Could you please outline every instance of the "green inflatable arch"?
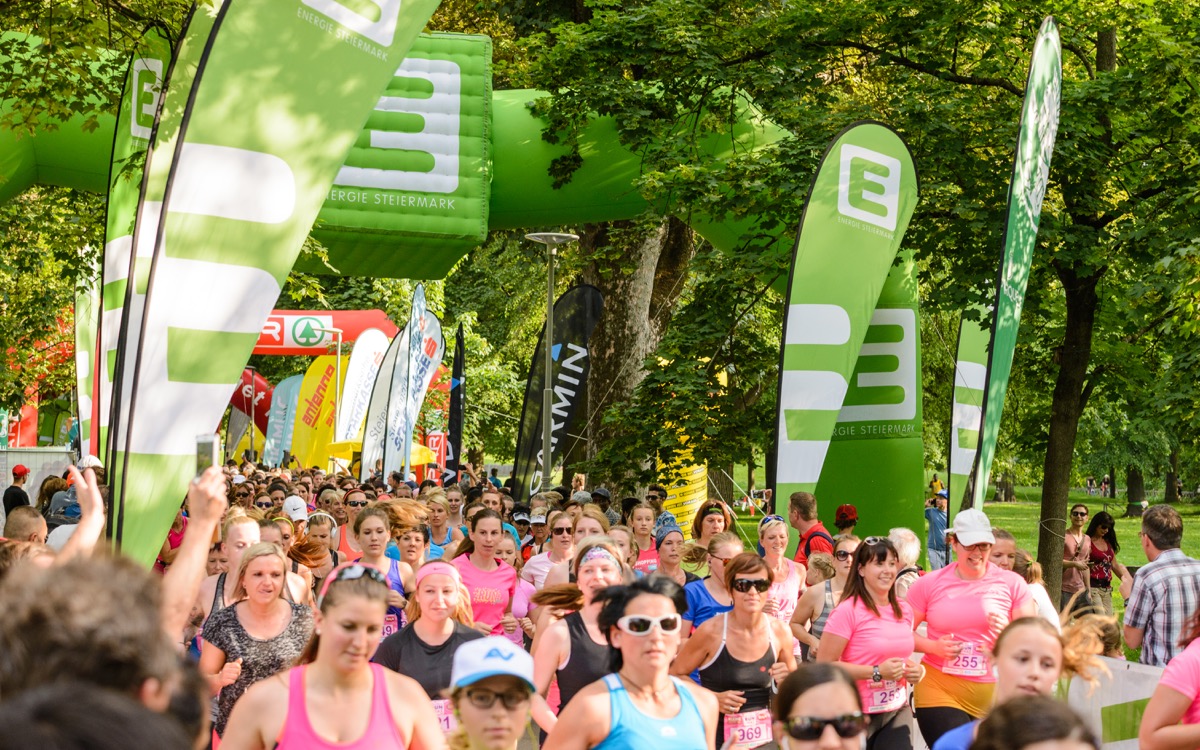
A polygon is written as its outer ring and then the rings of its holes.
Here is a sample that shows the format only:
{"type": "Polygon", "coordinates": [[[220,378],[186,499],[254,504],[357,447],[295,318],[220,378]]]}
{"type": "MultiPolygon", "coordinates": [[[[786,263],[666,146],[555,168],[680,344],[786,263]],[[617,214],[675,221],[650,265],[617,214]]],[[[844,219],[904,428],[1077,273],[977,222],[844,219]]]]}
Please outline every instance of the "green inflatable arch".
{"type": "MultiPolygon", "coordinates": [[[[556,189],[548,169],[566,150],[542,139],[544,123],[531,113],[530,103],[547,95],[537,90],[491,90],[490,39],[479,36],[437,34],[420,36],[369,119],[320,211],[313,233],[328,247],[330,263],[344,275],[442,278],[468,250],[478,246],[491,230],[573,225],[635,218],[649,206],[635,188],[642,160],[620,144],[613,119],[597,117],[580,137],[582,164],[567,185],[556,189]]],[[[898,525],[922,528],[911,501],[921,493],[919,326],[902,347],[913,358],[918,408],[914,430],[905,436],[845,439],[836,434],[817,495],[827,497],[820,510],[830,527],[837,502],[856,502],[868,533],[882,533],[898,525]]],[[[0,127],[0,203],[38,184],[105,192],[114,140],[115,117],[102,116],[98,128],[85,132],[82,116],[23,137],[0,127]]],[[[720,161],[770,147],[790,134],[766,120],[748,100],[728,133],[704,142],[705,157],[720,161]]],[[[795,241],[790,228],[775,236],[760,235],[753,220],[720,223],[691,214],[686,221],[718,249],[729,250],[753,237],[759,251],[787,255],[795,241]]],[[[879,308],[917,310],[915,270],[910,258],[895,266],[879,299],[879,308]]],[[[865,372],[893,369],[895,355],[872,356],[865,353],[858,366],[865,372]]],[[[897,340],[887,325],[873,326],[869,341],[897,340]]],[[[775,284],[782,293],[788,280],[781,277],[775,284]]],[[[301,269],[328,273],[322,265],[301,269]]]]}

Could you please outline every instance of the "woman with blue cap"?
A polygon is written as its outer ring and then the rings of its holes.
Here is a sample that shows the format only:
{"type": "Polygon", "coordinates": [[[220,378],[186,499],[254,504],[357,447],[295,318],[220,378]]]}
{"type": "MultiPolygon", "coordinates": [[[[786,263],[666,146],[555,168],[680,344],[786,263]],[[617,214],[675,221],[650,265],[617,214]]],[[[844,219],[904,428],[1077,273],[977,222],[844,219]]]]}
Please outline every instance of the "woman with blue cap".
{"type": "Polygon", "coordinates": [[[458,721],[458,729],[448,738],[451,750],[516,750],[529,722],[531,698],[534,693],[533,662],[530,655],[502,636],[490,636],[461,645],[454,655],[449,697],[458,721]]]}

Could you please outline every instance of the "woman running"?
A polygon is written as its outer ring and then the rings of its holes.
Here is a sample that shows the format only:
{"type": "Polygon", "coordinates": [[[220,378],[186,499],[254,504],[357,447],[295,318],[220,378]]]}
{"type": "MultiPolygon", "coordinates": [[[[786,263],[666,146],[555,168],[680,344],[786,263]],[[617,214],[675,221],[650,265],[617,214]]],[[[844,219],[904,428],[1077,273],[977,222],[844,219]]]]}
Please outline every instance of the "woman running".
{"type": "Polygon", "coordinates": [[[993,526],[992,530],[995,541],[989,559],[991,563],[1004,570],[1013,571],[1023,578],[1027,583],[1038,613],[1058,630],[1062,630],[1058,610],[1051,600],[1041,575],[1041,567],[1036,561],[1026,562],[1027,557],[1031,560],[1028,552],[1017,548],[1015,538],[1010,532],[993,526]]]}
{"type": "MultiPolygon", "coordinates": [[[[433,491],[428,499],[427,504],[429,516],[428,521],[430,536],[429,551],[428,555],[429,559],[437,559],[442,558],[447,548],[453,549],[463,539],[463,535],[456,525],[451,522],[450,506],[446,495],[433,491]]],[[[461,494],[459,497],[461,509],[461,494]]]]}
{"type": "Polygon", "coordinates": [[[784,750],[861,750],[865,743],[865,736],[868,720],[862,711],[861,698],[855,682],[843,669],[828,663],[810,664],[803,665],[783,681],[773,702],[774,732],[784,750]]]}
{"type": "Polygon", "coordinates": [[[908,602],[913,609],[914,627],[927,622],[927,637],[916,635],[917,650],[923,653],[926,673],[915,689],[916,718],[925,741],[932,745],[947,731],[982,716],[992,704],[995,682],[990,656],[997,635],[1010,621],[1037,613],[1027,582],[1015,574],[1004,570],[988,561],[995,538],[985,513],[972,509],[958,512],[949,536],[956,562],[920,578],[909,590],[908,602]]]}
{"type": "Polygon", "coordinates": [[[504,532],[499,514],[489,509],[482,509],[470,518],[470,537],[460,545],[451,564],[458,569],[463,582],[471,595],[471,606],[476,629],[485,634],[500,635],[517,631],[518,625],[512,614],[512,603],[516,593],[517,570],[496,558],[496,549],[504,532]]]}
{"type": "Polygon", "coordinates": [[[321,584],[328,575],[330,571],[340,563],[337,552],[333,544],[338,526],[332,515],[322,511],[318,511],[310,515],[306,536],[307,541],[316,545],[313,549],[314,557],[314,564],[309,566],[313,576],[314,595],[319,592],[321,584]]]}
{"type": "Polygon", "coordinates": [[[234,705],[250,686],[282,670],[299,656],[313,630],[313,611],[306,605],[295,604],[285,600],[287,562],[277,544],[261,542],[249,548],[241,557],[234,594],[235,604],[215,612],[209,617],[203,628],[199,668],[208,680],[213,694],[218,696],[214,730],[218,738],[223,736],[234,705]]]}
{"type": "Polygon", "coordinates": [[[716,615],[732,610],[732,597],[725,583],[726,564],[746,550],[742,541],[734,532],[723,532],[712,537],[708,543],[709,575],[701,580],[690,583],[684,587],[687,609],[683,614],[684,626],[682,637],[686,640],[694,629],[702,625],[716,615]]]}
{"type": "Polygon", "coordinates": [[[676,525],[663,525],[655,536],[655,543],[658,553],[658,568],[656,572],[669,578],[681,586],[686,586],[690,582],[702,580],[693,573],[684,570],[681,565],[683,557],[685,541],[682,530],[676,525]]]}
{"type": "Polygon", "coordinates": [[[417,570],[414,594],[407,611],[410,623],[398,633],[383,639],[372,661],[417,681],[433,704],[441,727],[448,732],[454,728],[453,714],[442,693],[451,685],[451,661],[458,648],[464,644],[484,637],[473,625],[468,594],[463,586],[457,568],[443,560],[430,561],[417,570]]]}
{"type": "Polygon", "coordinates": [[[598,622],[610,645],[610,666],[615,672],[581,690],[559,715],[559,721],[542,749],[547,750],[645,750],[652,747],[675,750],[712,750],[718,715],[717,698],[704,688],[669,676],[670,663],[679,646],[683,626],[681,614],[687,603],[682,591],[672,580],[652,574],[625,586],[613,586],[596,595],[602,601],[598,622]]]}
{"type": "Polygon", "coordinates": [[[857,537],[839,537],[835,543],[834,558],[835,575],[821,585],[808,588],[799,601],[790,623],[790,627],[794,637],[799,641],[804,659],[810,662],[816,661],[821,639],[827,619],[835,607],[840,602],[852,568],[854,556],[860,543],[857,537]]]}
{"type": "MultiPolygon", "coordinates": [[[[769,515],[760,520],[758,528],[758,542],[768,567],[772,572],[772,585],[769,591],[764,610],[766,614],[776,618],[786,625],[790,624],[799,600],[806,587],[804,583],[807,573],[805,566],[788,558],[786,551],[789,540],[787,522],[780,515],[769,515]]],[[[799,640],[791,638],[793,654],[800,654],[799,640]]]]}
{"type": "Polygon", "coordinates": [[[633,507],[629,515],[630,524],[634,533],[634,539],[640,551],[638,558],[634,566],[634,570],[644,574],[652,573],[657,569],[658,557],[654,541],[654,530],[656,511],[651,503],[644,501],[633,507]]]}
{"type": "Polygon", "coordinates": [[[520,578],[523,561],[517,552],[516,543],[510,535],[504,534],[497,545],[497,558],[513,567],[518,573],[516,594],[513,599],[512,614],[520,627],[512,633],[504,633],[506,637],[516,645],[528,648],[535,633],[535,606],[531,600],[536,592],[531,583],[520,578]]]}
{"type": "Polygon", "coordinates": [[[923,671],[919,663],[911,658],[915,647],[912,610],[908,603],[899,599],[894,587],[899,570],[899,554],[889,538],[869,537],[858,547],[842,601],[831,612],[825,624],[818,662],[834,662],[856,679],[864,712],[869,718],[866,747],[870,750],[910,750],[913,746],[913,716],[909,706],[908,685],[917,683],[923,671]]]}
{"type": "Polygon", "coordinates": [[[516,750],[528,724],[530,716],[531,698],[534,694],[532,661],[529,655],[513,645],[493,636],[468,644],[455,653],[450,701],[459,720],[459,729],[449,738],[452,750],[516,750]]]}
{"type": "Polygon", "coordinates": [[[359,562],[372,567],[384,574],[391,590],[388,599],[388,611],[385,617],[383,637],[387,637],[399,631],[406,623],[403,610],[407,605],[407,592],[411,590],[413,582],[413,571],[407,564],[387,557],[386,552],[390,534],[391,517],[383,507],[369,507],[357,513],[354,523],[354,534],[362,553],[359,562]]]}
{"type": "Polygon", "coordinates": [[[1200,747],[1200,609],[1189,618],[1182,632],[1181,644],[1186,648],[1169,662],[1145,710],[1139,732],[1139,745],[1142,750],[1169,750],[1200,747]]]}
{"type": "Polygon", "coordinates": [[[580,690],[608,673],[608,645],[598,623],[601,602],[595,597],[600,591],[624,581],[628,570],[619,557],[619,552],[607,537],[593,537],[583,543],[574,561],[577,584],[571,587],[576,600],[560,608],[573,610],[563,618],[545,626],[534,644],[534,681],[539,693],[534,699],[533,719],[547,733],[553,730],[557,719],[545,699],[553,677],[557,676],[559,692],[559,705],[565,707],[580,690]]]}
{"type": "Polygon", "coordinates": [[[549,520],[550,536],[547,541],[548,547],[545,551],[530,557],[522,568],[522,577],[534,585],[535,589],[539,590],[544,587],[546,577],[554,566],[571,560],[574,555],[573,533],[574,523],[569,515],[561,512],[551,513],[549,520]]]}
{"type": "Polygon", "coordinates": [[[732,594],[732,610],[707,621],[689,638],[671,668],[672,675],[685,676],[697,669],[701,685],[716,694],[720,713],[715,736],[717,746],[745,750],[769,743],[771,721],[768,708],[772,689],[796,668],[788,625],[764,612],[773,574],[763,559],[754,553],[743,553],[724,565],[726,587],[732,594]]]}
{"type": "MultiPolygon", "coordinates": [[[[995,688],[992,706],[1002,706],[1017,697],[1035,695],[1051,696],[1061,676],[1078,676],[1092,684],[1102,670],[1097,655],[1102,647],[1098,631],[1086,623],[1074,622],[1061,634],[1042,618],[1034,616],[1017,619],[1006,626],[996,639],[991,656],[994,667],[995,688]]],[[[981,723],[977,719],[945,732],[933,745],[934,750],[966,750],[973,745],[981,723]]]]}
{"type": "Polygon", "coordinates": [[[593,509],[585,509],[573,520],[572,533],[573,548],[577,553],[572,559],[553,566],[550,571],[544,579],[543,588],[566,583],[573,582],[573,561],[576,557],[581,544],[587,539],[592,537],[605,536],[609,530],[607,520],[601,512],[593,509]]]}
{"type": "Polygon", "coordinates": [[[370,658],[380,641],[390,588],[378,569],[357,564],[340,565],[327,577],[317,604],[316,627],[296,666],[262,682],[247,692],[234,711],[223,746],[227,750],[374,750],[381,747],[426,750],[445,748],[445,741],[430,702],[418,683],[370,662],[370,658]]]}
{"type": "Polygon", "coordinates": [[[370,503],[364,490],[353,488],[345,492],[341,499],[334,502],[332,511],[335,518],[341,526],[337,547],[340,557],[345,561],[353,561],[359,559],[363,553],[354,530],[357,516],[370,503]],[[339,518],[339,507],[342,511],[339,518]]]}

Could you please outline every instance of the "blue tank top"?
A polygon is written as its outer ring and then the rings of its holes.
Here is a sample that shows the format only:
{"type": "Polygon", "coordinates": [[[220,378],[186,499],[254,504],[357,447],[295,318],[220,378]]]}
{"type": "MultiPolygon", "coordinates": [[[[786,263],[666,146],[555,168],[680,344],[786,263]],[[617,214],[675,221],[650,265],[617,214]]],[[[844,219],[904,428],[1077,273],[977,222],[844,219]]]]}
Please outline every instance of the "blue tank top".
{"type": "Polygon", "coordinates": [[[671,678],[681,702],[680,711],[671,719],[661,719],[647,715],[633,704],[619,677],[615,674],[609,674],[603,678],[609,692],[611,711],[610,734],[593,750],[645,750],[649,748],[670,748],[674,750],[705,750],[708,746],[703,719],[689,690],[676,678],[671,678]]]}
{"type": "Polygon", "coordinates": [[[445,548],[452,543],[452,529],[448,526],[446,530],[445,538],[439,542],[431,538],[429,545],[428,559],[440,559],[444,557],[445,548]]]}
{"type": "MultiPolygon", "coordinates": [[[[399,564],[397,560],[391,560],[386,577],[389,588],[394,591],[407,598],[399,568],[399,564]]],[[[403,608],[389,606],[387,610],[387,614],[397,616],[400,628],[407,624],[403,608]]]]}

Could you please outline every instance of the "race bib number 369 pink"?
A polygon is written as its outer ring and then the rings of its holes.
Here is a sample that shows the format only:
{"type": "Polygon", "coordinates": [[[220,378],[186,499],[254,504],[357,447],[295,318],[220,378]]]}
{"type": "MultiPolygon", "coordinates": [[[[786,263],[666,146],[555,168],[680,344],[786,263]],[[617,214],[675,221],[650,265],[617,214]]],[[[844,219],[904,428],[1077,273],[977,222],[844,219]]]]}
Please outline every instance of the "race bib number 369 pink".
{"type": "Polygon", "coordinates": [[[721,750],[748,750],[762,746],[772,741],[770,712],[766,709],[762,709],[755,711],[736,714],[728,714],[724,716],[724,742],[721,750]]]}

